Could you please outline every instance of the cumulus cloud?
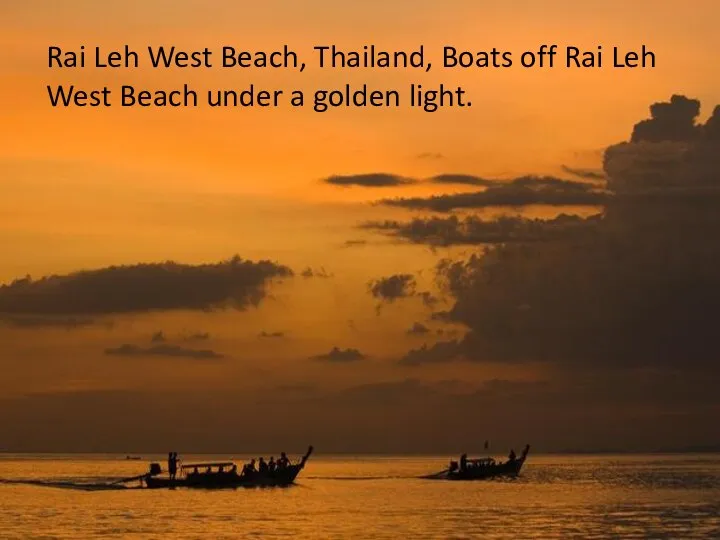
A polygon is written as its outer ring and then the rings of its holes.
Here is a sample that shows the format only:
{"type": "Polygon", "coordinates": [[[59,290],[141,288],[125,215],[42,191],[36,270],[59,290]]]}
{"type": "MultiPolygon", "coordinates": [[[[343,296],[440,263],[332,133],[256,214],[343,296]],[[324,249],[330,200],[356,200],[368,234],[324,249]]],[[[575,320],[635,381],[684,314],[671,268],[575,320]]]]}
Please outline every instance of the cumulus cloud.
{"type": "Polygon", "coordinates": [[[424,335],[430,332],[429,328],[423,324],[419,322],[415,322],[406,332],[407,334],[412,335],[424,335]]]}
{"type": "Polygon", "coordinates": [[[361,227],[374,229],[389,235],[415,243],[442,246],[456,245],[491,244],[510,242],[530,242],[546,240],[564,235],[577,234],[596,224],[600,216],[586,218],[563,214],[553,219],[547,220],[508,216],[492,220],[485,220],[473,215],[462,218],[454,215],[446,217],[416,218],[405,222],[393,220],[365,223],[361,227]]]}
{"type": "Polygon", "coordinates": [[[323,179],[324,183],[338,186],[385,187],[397,186],[417,183],[416,179],[409,178],[387,173],[370,173],[366,174],[344,175],[335,175],[323,179]]]}
{"type": "Polygon", "coordinates": [[[328,353],[317,355],[310,358],[315,360],[332,363],[349,363],[359,361],[367,358],[367,356],[358,350],[353,348],[341,349],[337,347],[333,347],[328,353]]]}
{"type": "Polygon", "coordinates": [[[700,130],[695,121],[700,111],[700,101],[679,95],[673,95],[669,102],[659,102],[650,106],[651,118],[641,121],[634,126],[630,141],[632,143],[637,143],[643,141],[653,142],[672,141],[688,141],[696,139],[700,134],[700,130]]]}
{"type": "Polygon", "coordinates": [[[577,206],[590,206],[606,204],[609,197],[608,193],[597,186],[586,182],[579,182],[551,177],[535,176],[523,176],[511,181],[489,187],[481,191],[440,195],[428,197],[400,198],[384,199],[378,203],[387,205],[413,209],[423,209],[441,212],[447,212],[457,209],[461,209],[506,206],[547,205],[558,206],[572,205],[577,206]]]}
{"type": "Polygon", "coordinates": [[[28,277],[0,287],[0,315],[92,315],[146,312],[156,310],[205,310],[230,307],[238,310],[257,305],[266,297],[266,286],[271,279],[292,276],[290,268],[268,261],[252,262],[235,257],[219,263],[192,265],[173,262],[116,266],[45,277],[35,280],[28,277]]]}
{"type": "Polygon", "coordinates": [[[445,315],[446,320],[464,325],[468,330],[463,339],[410,352],[402,361],[407,364],[460,360],[521,362],[532,361],[555,363],[575,369],[645,368],[717,371],[715,315],[720,308],[720,243],[710,240],[720,235],[720,190],[705,190],[701,197],[694,196],[694,189],[716,185],[720,178],[720,141],[708,138],[708,127],[683,128],[696,114],[694,106],[676,98],[653,113],[653,120],[665,114],[669,119],[634,130],[633,141],[609,148],[606,154],[607,183],[617,191],[593,226],[576,230],[577,234],[561,234],[539,242],[506,242],[459,261],[444,261],[437,267],[438,278],[454,302],[445,315]],[[620,167],[617,160],[634,157],[620,167]]]}
{"type": "Polygon", "coordinates": [[[417,284],[413,275],[409,274],[396,274],[389,276],[379,278],[368,283],[368,288],[371,295],[376,298],[382,301],[391,302],[403,298],[414,296],[417,284]]]}
{"type": "Polygon", "coordinates": [[[105,349],[105,354],[113,356],[130,356],[134,357],[141,356],[155,356],[172,357],[196,359],[218,359],[223,358],[223,355],[209,349],[193,349],[175,345],[165,344],[161,344],[145,347],[132,344],[123,344],[118,347],[105,349]]]}

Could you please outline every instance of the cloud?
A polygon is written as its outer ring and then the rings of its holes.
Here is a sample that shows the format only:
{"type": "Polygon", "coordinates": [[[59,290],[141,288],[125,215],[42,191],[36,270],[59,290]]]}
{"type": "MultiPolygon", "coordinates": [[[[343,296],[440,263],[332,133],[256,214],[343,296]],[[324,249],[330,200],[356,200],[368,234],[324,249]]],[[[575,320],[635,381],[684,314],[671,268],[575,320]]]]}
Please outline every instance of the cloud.
{"type": "Polygon", "coordinates": [[[418,180],[392,174],[382,173],[370,173],[368,174],[344,175],[337,175],[328,177],[321,180],[325,183],[338,186],[385,187],[405,185],[416,183],[418,180]]]}
{"type": "MultiPolygon", "coordinates": [[[[91,317],[65,316],[24,315],[14,316],[9,316],[0,314],[0,324],[4,324],[11,327],[20,328],[51,328],[74,329],[96,325],[99,321],[91,317]]],[[[113,324],[108,322],[107,324],[113,324]]]]}
{"type": "Polygon", "coordinates": [[[324,267],[321,267],[317,269],[314,269],[310,267],[305,267],[307,268],[303,269],[300,275],[304,278],[329,278],[334,276],[326,271],[324,267]]]}
{"type": "Polygon", "coordinates": [[[359,239],[349,239],[351,240],[347,240],[343,243],[344,247],[355,247],[364,246],[368,244],[367,240],[359,239]]]}
{"type": "Polygon", "coordinates": [[[292,276],[290,268],[269,261],[251,262],[235,257],[219,263],[192,265],[173,262],[114,266],[93,270],[86,270],[64,275],[54,275],[35,280],[28,277],[0,287],[0,315],[97,315],[119,313],[137,313],[158,310],[206,310],[232,307],[239,310],[258,305],[266,296],[266,286],[271,279],[292,276]]]}
{"type": "Polygon", "coordinates": [[[183,340],[188,342],[199,341],[205,341],[209,340],[211,336],[208,332],[197,332],[187,335],[183,336],[183,340]]]}
{"type": "Polygon", "coordinates": [[[262,330],[258,335],[258,337],[263,338],[283,338],[285,337],[285,333],[280,331],[269,332],[262,330]]]}
{"type": "Polygon", "coordinates": [[[428,180],[432,183],[441,184],[455,184],[481,186],[491,186],[496,185],[501,181],[488,179],[472,175],[464,174],[441,174],[432,177],[428,180]]]}
{"type": "Polygon", "coordinates": [[[674,141],[689,141],[694,140],[700,136],[700,129],[696,126],[695,121],[700,111],[700,101],[679,95],[673,95],[669,102],[659,102],[650,106],[651,118],[641,121],[634,126],[630,142],[635,143],[646,141],[651,142],[674,141]]]}
{"type": "MultiPolygon", "coordinates": [[[[469,330],[456,346],[440,345],[409,353],[404,360],[408,364],[466,359],[471,361],[540,362],[562,365],[564,369],[630,369],[641,368],[695,370],[716,373],[720,367],[716,360],[716,314],[720,308],[720,243],[710,240],[720,236],[720,189],[714,189],[720,182],[720,140],[709,139],[707,126],[696,126],[692,136],[676,118],[656,126],[635,129],[635,141],[608,148],[605,159],[608,184],[616,190],[608,201],[603,215],[571,234],[552,235],[541,242],[506,242],[484,250],[461,261],[446,260],[437,267],[437,276],[453,303],[446,315],[447,320],[463,325],[469,330]]],[[[675,100],[688,119],[693,113],[687,102],[675,100]]]]}
{"type": "Polygon", "coordinates": [[[412,349],[400,359],[400,364],[415,366],[424,364],[441,363],[461,359],[463,356],[463,344],[455,340],[450,341],[441,341],[429,346],[425,343],[418,349],[412,349]]]}
{"type": "Polygon", "coordinates": [[[582,178],[588,180],[596,180],[598,181],[607,179],[605,173],[601,170],[592,169],[576,168],[572,168],[566,165],[562,165],[562,170],[577,177],[582,178]]]}
{"type": "Polygon", "coordinates": [[[346,349],[340,349],[337,347],[333,347],[328,353],[317,355],[310,358],[314,360],[322,361],[332,363],[349,363],[359,361],[367,358],[367,356],[362,353],[357,349],[350,348],[346,349]]]}
{"type": "Polygon", "coordinates": [[[397,274],[386,277],[382,277],[371,281],[368,284],[369,291],[372,296],[382,301],[391,302],[402,298],[406,298],[415,295],[416,283],[414,276],[410,274],[397,274]]]}
{"type": "Polygon", "coordinates": [[[422,218],[415,218],[406,222],[387,220],[383,222],[366,222],[361,227],[374,229],[389,235],[407,240],[413,243],[433,245],[438,246],[484,244],[493,244],[511,242],[527,242],[542,241],[565,235],[576,234],[595,225],[600,217],[581,218],[577,216],[562,214],[556,218],[548,220],[508,216],[488,221],[472,215],[461,218],[457,216],[422,218]]]}
{"type": "Polygon", "coordinates": [[[425,197],[383,199],[378,203],[387,205],[413,209],[425,209],[440,212],[447,212],[458,209],[506,206],[548,205],[557,206],[593,206],[607,203],[609,196],[607,192],[590,183],[567,180],[552,177],[524,176],[502,184],[489,187],[482,191],[441,195],[425,197]]]}
{"type": "Polygon", "coordinates": [[[132,344],[123,344],[118,347],[105,349],[105,354],[113,356],[159,356],[198,359],[218,359],[223,358],[223,355],[208,349],[193,349],[175,345],[163,344],[154,345],[149,347],[144,347],[132,344]]]}
{"type": "Polygon", "coordinates": [[[407,334],[412,335],[424,335],[430,332],[429,328],[423,324],[419,322],[415,322],[406,332],[407,334]]]}
{"type": "Polygon", "coordinates": [[[418,159],[431,160],[437,160],[444,159],[445,157],[442,153],[436,152],[424,152],[419,154],[415,157],[418,159]]]}

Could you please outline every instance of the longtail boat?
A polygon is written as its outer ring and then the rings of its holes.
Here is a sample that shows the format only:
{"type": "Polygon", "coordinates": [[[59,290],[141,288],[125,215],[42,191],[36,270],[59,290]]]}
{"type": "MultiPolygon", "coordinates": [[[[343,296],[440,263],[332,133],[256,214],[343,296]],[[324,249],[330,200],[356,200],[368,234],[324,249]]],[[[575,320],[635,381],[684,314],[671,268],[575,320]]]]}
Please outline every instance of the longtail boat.
{"type": "Polygon", "coordinates": [[[457,461],[451,461],[449,467],[443,471],[421,477],[428,479],[461,480],[476,480],[489,479],[499,477],[516,477],[520,472],[525,462],[530,449],[530,445],[526,445],[520,457],[515,457],[512,451],[508,460],[504,462],[498,462],[494,458],[490,457],[475,459],[466,459],[465,456],[461,457],[459,465],[457,461]]]}
{"type": "Polygon", "coordinates": [[[266,471],[238,472],[237,464],[231,462],[191,463],[181,465],[178,475],[174,478],[163,474],[159,463],[151,463],[149,472],[133,479],[139,479],[146,488],[173,488],[177,487],[198,488],[211,488],[259,487],[288,486],[293,484],[296,478],[305,465],[313,450],[311,445],[298,463],[266,471]]]}

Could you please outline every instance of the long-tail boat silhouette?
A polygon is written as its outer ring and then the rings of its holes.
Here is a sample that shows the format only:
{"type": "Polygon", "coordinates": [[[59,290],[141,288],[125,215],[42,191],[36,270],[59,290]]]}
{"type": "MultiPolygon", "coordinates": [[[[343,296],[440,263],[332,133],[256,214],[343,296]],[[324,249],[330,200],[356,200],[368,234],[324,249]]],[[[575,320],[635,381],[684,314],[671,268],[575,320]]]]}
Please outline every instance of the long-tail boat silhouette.
{"type": "Polygon", "coordinates": [[[313,450],[311,445],[298,463],[263,471],[254,470],[250,471],[244,470],[238,473],[236,464],[230,461],[226,462],[203,462],[184,464],[180,466],[178,475],[174,478],[164,474],[159,463],[151,463],[149,471],[143,475],[131,478],[125,481],[139,480],[146,488],[172,488],[177,487],[200,488],[266,487],[291,485],[305,465],[313,450]]]}
{"type": "Polygon", "coordinates": [[[475,459],[467,459],[466,455],[461,456],[459,463],[456,461],[451,461],[449,467],[443,471],[421,477],[428,479],[463,480],[476,480],[489,479],[499,477],[514,477],[518,475],[526,459],[530,449],[530,445],[526,445],[520,457],[516,457],[512,450],[506,462],[498,462],[494,458],[490,457],[475,459]]]}

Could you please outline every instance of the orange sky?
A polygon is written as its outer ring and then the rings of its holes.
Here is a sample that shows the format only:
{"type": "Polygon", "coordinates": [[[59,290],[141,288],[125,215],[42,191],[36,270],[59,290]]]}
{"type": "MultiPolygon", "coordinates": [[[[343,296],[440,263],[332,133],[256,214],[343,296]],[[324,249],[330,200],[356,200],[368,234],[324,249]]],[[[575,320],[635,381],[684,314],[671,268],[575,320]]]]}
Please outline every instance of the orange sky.
{"type": "MultiPolygon", "coordinates": [[[[195,264],[240,255],[244,258],[277,260],[295,269],[325,267],[333,278],[285,283],[262,308],[248,312],[201,315],[183,313],[111,318],[112,326],[73,331],[0,329],[10,355],[1,355],[12,367],[0,390],[18,392],[80,388],[135,387],[138,365],[101,365],[102,348],[148,337],[154,332],[211,331],[218,339],[213,345],[244,361],[239,366],[218,368],[217,378],[224,381],[261,363],[260,381],[322,379],[348,384],[360,375],[379,380],[398,378],[397,371],[382,362],[420,344],[414,337],[395,337],[428,312],[417,302],[389,306],[380,318],[367,291],[367,281],[386,274],[425,271],[419,283],[433,291],[431,269],[440,258],[466,251],[395,245],[356,226],[364,220],[410,217],[410,212],[368,205],[383,196],[444,193],[461,187],[415,186],[388,189],[340,188],[321,183],[329,175],[383,172],[422,178],[445,172],[507,178],[523,174],[560,174],[561,165],[600,167],[602,148],[628,138],[630,126],[647,115],[648,104],[680,92],[710,104],[720,103],[717,64],[719,4],[714,0],[693,0],[682,3],[619,0],[478,2],[458,0],[344,3],[325,0],[250,2],[189,0],[110,3],[72,0],[50,4],[5,0],[0,7],[0,284],[31,273],[34,277],[117,264],[172,260],[195,264]],[[188,81],[200,88],[240,88],[248,84],[281,89],[367,84],[403,89],[411,83],[463,85],[474,107],[428,114],[415,110],[342,110],[319,114],[306,110],[231,110],[52,109],[47,100],[46,84],[73,84],[87,89],[124,83],[167,90],[188,81]],[[304,73],[221,70],[48,70],[47,46],[114,48],[126,43],[139,51],[150,45],[219,49],[223,44],[253,50],[289,44],[310,64],[313,45],[329,44],[358,49],[370,43],[390,49],[413,48],[422,43],[435,67],[430,73],[308,70],[304,73]],[[608,65],[613,44],[627,49],[645,44],[656,53],[658,67],[644,70],[455,70],[439,70],[443,44],[479,51],[493,47],[518,53],[543,43],[592,47],[603,43],[608,65]],[[328,375],[315,366],[308,371],[291,363],[334,347],[362,347],[374,359],[370,366],[328,375]],[[261,330],[289,332],[293,341],[269,344],[255,339],[261,330]],[[51,363],[58,350],[76,360],[60,365],[51,363]],[[348,248],[343,243],[355,239],[370,240],[367,246],[348,248]],[[442,155],[436,159],[419,158],[425,153],[442,155]]],[[[535,369],[491,365],[471,368],[479,380],[503,375],[532,379],[535,369]]],[[[217,376],[184,365],[161,383],[171,387],[217,376]]],[[[454,375],[429,367],[420,375],[441,380],[454,375]]],[[[159,362],[162,371],[173,359],[159,362]]]]}

